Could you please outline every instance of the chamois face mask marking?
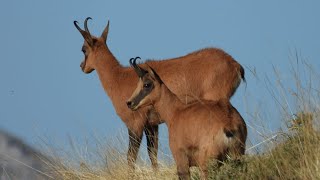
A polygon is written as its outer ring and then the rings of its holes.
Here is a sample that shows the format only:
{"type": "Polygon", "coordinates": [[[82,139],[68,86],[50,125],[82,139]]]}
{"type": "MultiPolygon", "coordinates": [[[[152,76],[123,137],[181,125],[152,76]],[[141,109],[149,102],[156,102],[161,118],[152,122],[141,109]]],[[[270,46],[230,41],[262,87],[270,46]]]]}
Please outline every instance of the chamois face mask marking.
{"type": "Polygon", "coordinates": [[[154,84],[152,83],[153,82],[147,79],[143,82],[143,86],[141,90],[139,92],[137,96],[135,96],[132,102],[133,103],[133,107],[137,106],[149,93],[150,95],[150,93],[153,89],[154,88],[154,84]]]}

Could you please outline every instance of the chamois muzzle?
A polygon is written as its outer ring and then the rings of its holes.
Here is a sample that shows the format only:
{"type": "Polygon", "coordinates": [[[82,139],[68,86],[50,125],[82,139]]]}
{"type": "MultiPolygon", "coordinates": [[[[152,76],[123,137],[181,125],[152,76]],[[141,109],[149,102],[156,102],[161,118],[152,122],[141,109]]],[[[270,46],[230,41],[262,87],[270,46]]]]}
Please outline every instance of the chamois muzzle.
{"type": "Polygon", "coordinates": [[[85,65],[86,64],[84,60],[83,62],[81,62],[80,66],[82,70],[83,71],[84,71],[85,65]]]}
{"type": "Polygon", "coordinates": [[[137,107],[134,102],[130,101],[127,101],[126,103],[128,108],[132,110],[136,110],[137,108],[135,107],[137,107]]]}

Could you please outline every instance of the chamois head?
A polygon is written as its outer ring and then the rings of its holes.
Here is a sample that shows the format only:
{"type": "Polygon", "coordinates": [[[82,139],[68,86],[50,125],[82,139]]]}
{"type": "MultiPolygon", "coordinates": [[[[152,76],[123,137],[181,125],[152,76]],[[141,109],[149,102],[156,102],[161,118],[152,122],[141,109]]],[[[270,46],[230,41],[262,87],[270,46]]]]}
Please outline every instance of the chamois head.
{"type": "Polygon", "coordinates": [[[148,65],[147,66],[147,71],[136,64],[136,60],[141,57],[137,57],[135,58],[131,58],[130,60],[130,64],[134,69],[139,78],[139,80],[137,84],[137,87],[127,102],[127,106],[132,110],[137,110],[138,108],[150,105],[160,97],[160,87],[162,83],[161,79],[160,78],[152,68],[148,65]]]}
{"type": "Polygon", "coordinates": [[[85,57],[85,58],[80,65],[81,68],[84,73],[91,73],[95,68],[95,61],[97,58],[98,54],[97,52],[99,48],[100,48],[106,47],[106,43],[109,27],[109,21],[103,32],[100,37],[96,37],[91,35],[87,26],[87,20],[92,19],[91,17],[87,17],[84,22],[84,30],[83,30],[78,26],[78,22],[74,20],[74,24],[83,37],[85,41],[82,47],[82,52],[84,53],[85,57]]]}

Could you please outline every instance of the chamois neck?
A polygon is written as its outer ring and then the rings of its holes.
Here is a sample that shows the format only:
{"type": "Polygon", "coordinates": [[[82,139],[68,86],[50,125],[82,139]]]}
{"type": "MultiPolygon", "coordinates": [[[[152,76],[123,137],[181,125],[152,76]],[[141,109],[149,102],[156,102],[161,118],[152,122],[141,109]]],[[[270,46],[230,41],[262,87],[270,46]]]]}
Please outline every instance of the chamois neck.
{"type": "Polygon", "coordinates": [[[97,54],[96,65],[95,70],[96,70],[102,85],[104,89],[111,99],[114,93],[113,92],[118,89],[119,83],[119,73],[121,73],[122,66],[110,51],[107,47],[105,50],[101,51],[97,54]]]}
{"type": "Polygon", "coordinates": [[[154,106],[156,110],[160,115],[161,117],[167,124],[174,120],[174,114],[181,108],[185,106],[176,95],[169,90],[166,85],[162,84],[160,88],[161,88],[160,93],[161,93],[160,98],[159,100],[154,102],[154,106]]]}
{"type": "Polygon", "coordinates": [[[103,50],[99,51],[97,54],[96,65],[95,69],[98,71],[104,71],[108,70],[108,72],[112,73],[112,70],[116,70],[122,67],[118,60],[117,60],[111,52],[107,47],[104,47],[103,50]]]}

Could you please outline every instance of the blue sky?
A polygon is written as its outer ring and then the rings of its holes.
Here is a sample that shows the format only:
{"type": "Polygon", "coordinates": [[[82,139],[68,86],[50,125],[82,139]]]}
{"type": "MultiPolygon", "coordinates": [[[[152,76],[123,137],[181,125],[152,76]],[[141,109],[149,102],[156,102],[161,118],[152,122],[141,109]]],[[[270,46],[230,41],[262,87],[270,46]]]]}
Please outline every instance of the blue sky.
{"type": "MultiPolygon", "coordinates": [[[[128,65],[128,60],[132,57],[140,56],[144,59],[162,59],[179,56],[206,47],[218,47],[224,49],[246,68],[247,88],[242,84],[232,100],[234,105],[244,117],[250,126],[254,126],[255,122],[250,116],[257,109],[271,117],[276,110],[265,87],[263,80],[255,78],[249,70],[256,70],[261,77],[272,73],[272,66],[278,68],[283,75],[285,83],[289,83],[290,77],[289,64],[290,56],[295,49],[318,70],[320,66],[320,46],[319,1],[274,0],[268,1],[238,1],[234,0],[220,1],[184,2],[160,1],[156,2],[146,1],[129,2],[121,1],[35,1],[2,1],[0,7],[1,24],[0,33],[1,70],[0,75],[0,128],[13,133],[32,144],[37,144],[39,137],[53,139],[63,146],[67,144],[69,136],[80,140],[85,137],[90,139],[92,133],[107,137],[111,137],[125,127],[116,114],[109,99],[103,91],[96,73],[88,75],[83,74],[79,66],[83,58],[81,50],[83,38],[73,25],[74,20],[79,21],[82,27],[84,18],[89,16],[94,19],[88,23],[91,34],[100,35],[108,20],[110,20],[110,29],[107,43],[112,52],[123,65],[128,65]]],[[[270,118],[265,122],[270,129],[277,129],[280,125],[277,119],[270,118]]],[[[161,136],[166,138],[164,125],[161,125],[161,136]]]]}

